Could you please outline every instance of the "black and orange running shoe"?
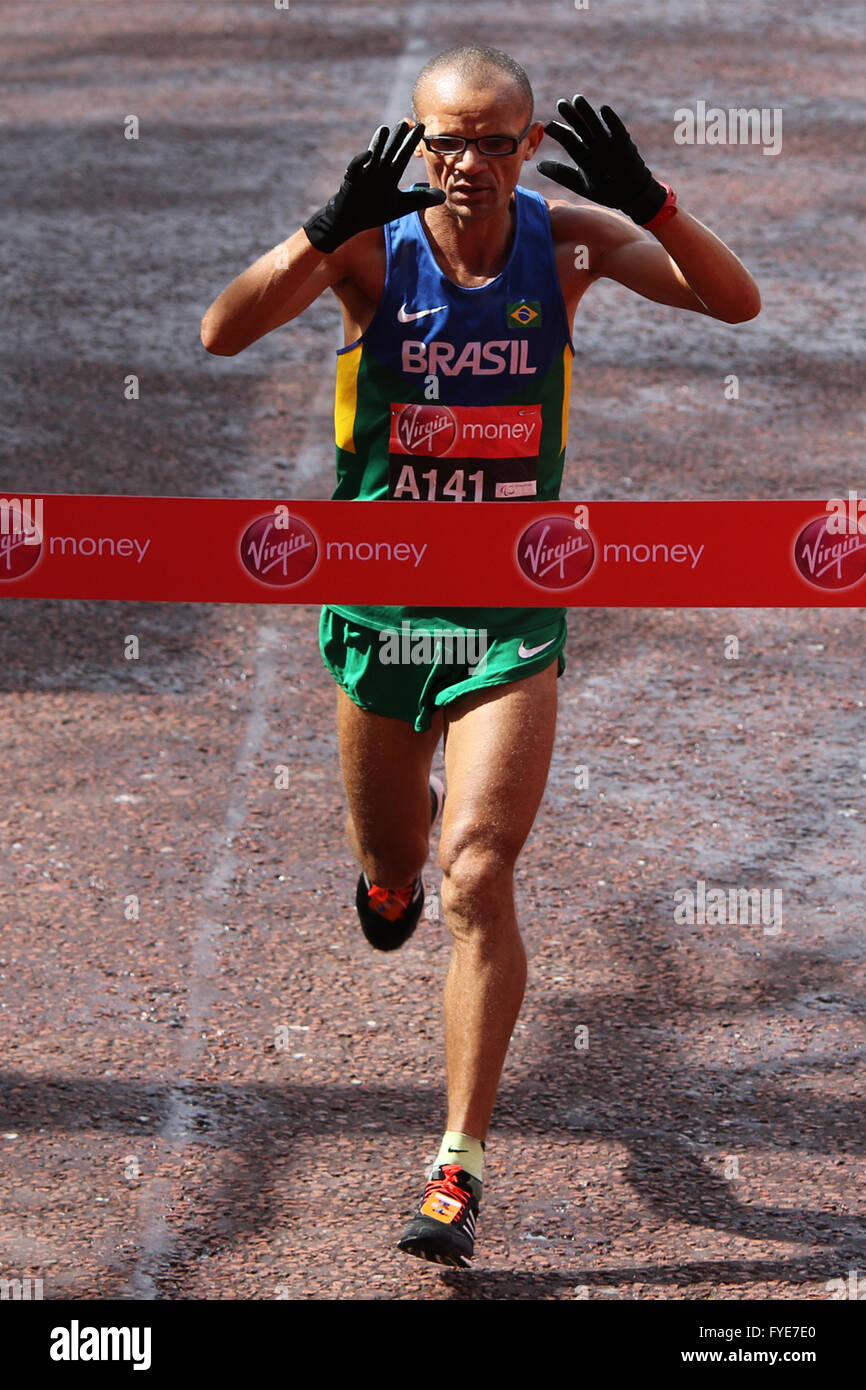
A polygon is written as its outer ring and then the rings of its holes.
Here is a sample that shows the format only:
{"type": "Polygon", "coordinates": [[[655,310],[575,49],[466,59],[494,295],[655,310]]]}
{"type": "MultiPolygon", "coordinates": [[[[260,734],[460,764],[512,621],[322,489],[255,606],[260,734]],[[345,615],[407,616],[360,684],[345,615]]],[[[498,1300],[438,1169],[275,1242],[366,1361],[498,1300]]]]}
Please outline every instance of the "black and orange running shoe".
{"type": "Polygon", "coordinates": [[[385,951],[395,950],[403,945],[415,931],[424,903],[424,887],[420,874],[413,882],[401,889],[390,890],[373,883],[362,873],[357,884],[356,905],[364,935],[374,948],[385,951]]]}
{"type": "MultiPolygon", "coordinates": [[[[411,937],[421,916],[425,897],[423,881],[420,874],[410,883],[399,889],[384,888],[372,882],[363,872],[358,879],[356,894],[356,906],[364,935],[374,948],[385,951],[398,949],[411,937]]],[[[438,777],[430,776],[431,830],[441,815],[445,797],[445,787],[438,777]]]]}
{"type": "Polygon", "coordinates": [[[398,1244],[398,1248],[406,1253],[451,1267],[466,1268],[473,1255],[475,1232],[481,1193],[481,1183],[456,1164],[450,1164],[434,1169],[419,1206],[398,1244]]]}

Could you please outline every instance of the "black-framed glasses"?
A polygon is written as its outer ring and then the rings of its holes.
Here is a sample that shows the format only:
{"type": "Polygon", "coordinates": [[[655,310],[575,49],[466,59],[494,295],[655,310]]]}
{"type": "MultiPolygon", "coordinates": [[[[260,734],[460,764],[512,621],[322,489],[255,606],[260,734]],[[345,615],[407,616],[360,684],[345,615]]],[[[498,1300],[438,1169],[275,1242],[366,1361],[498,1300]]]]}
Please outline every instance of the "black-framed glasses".
{"type": "Polygon", "coordinates": [[[514,154],[532,126],[531,121],[519,136],[493,135],[476,138],[470,138],[449,134],[441,134],[423,137],[423,142],[429,151],[437,154],[452,155],[463,153],[467,145],[475,144],[480,154],[491,156],[506,156],[514,154]]]}

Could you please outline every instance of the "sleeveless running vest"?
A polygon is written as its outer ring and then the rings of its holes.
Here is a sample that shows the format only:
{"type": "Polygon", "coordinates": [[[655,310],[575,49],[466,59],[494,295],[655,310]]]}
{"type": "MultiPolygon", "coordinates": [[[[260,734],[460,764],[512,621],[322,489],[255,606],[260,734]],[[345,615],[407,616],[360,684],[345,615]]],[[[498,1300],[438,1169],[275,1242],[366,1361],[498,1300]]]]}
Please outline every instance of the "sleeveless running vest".
{"type": "MultiPolygon", "coordinates": [[[[435,259],[418,212],[385,225],[386,270],[384,294],[369,326],[360,339],[338,351],[335,414],[338,480],[333,499],[424,501],[554,500],[559,497],[566,444],[573,346],[556,268],[549,213],[542,195],[519,186],[515,190],[516,229],[511,254],[501,273],[484,287],[464,288],[447,279],[435,259]]],[[[355,622],[374,627],[443,627],[483,628],[500,635],[537,627],[544,617],[553,623],[565,609],[378,607],[328,604],[334,611],[355,622]]]]}

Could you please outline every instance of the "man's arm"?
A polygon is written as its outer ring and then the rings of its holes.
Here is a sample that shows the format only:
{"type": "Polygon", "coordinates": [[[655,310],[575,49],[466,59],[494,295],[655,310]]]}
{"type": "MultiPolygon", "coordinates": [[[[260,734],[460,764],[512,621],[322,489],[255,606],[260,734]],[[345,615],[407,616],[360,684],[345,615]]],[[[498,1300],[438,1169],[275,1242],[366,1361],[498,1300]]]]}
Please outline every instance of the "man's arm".
{"type": "Polygon", "coordinates": [[[201,341],[208,351],[217,355],[232,356],[302,312],[344,273],[337,256],[324,255],[313,247],[301,228],[292,236],[262,256],[230,284],[209,307],[202,320],[201,341]]]}
{"type": "MultiPolygon", "coordinates": [[[[586,244],[588,263],[582,273],[591,280],[606,276],[655,301],[700,312],[732,324],[754,318],[762,305],[755,280],[729,248],[704,225],[680,207],[665,206],[676,199],[651,174],[615,112],[602,106],[606,126],[583,97],[576,96],[572,102],[560,101],[557,106],[567,124],[552,122],[545,128],[571,155],[575,165],[542,161],[538,170],[608,210],[557,204],[553,231],[557,240],[575,233],[575,244],[586,244]]],[[[572,287],[579,298],[579,280],[572,287]]]]}
{"type": "Polygon", "coordinates": [[[400,122],[392,135],[387,127],[378,127],[367,149],[351,160],[338,193],[291,237],[260,258],[227,287],[206,312],[202,322],[201,339],[207,350],[218,355],[235,355],[257,339],[299,315],[329,286],[337,285],[347,276],[350,260],[339,251],[359,233],[380,226],[417,209],[444,202],[445,192],[424,187],[401,193],[398,185],[409,159],[423,135],[424,126],[400,122]]]}
{"type": "Polygon", "coordinates": [[[583,273],[591,282],[605,277],[613,280],[653,301],[702,313],[731,324],[755,318],[761,307],[760,293],[754,279],[726,244],[696,218],[679,206],[676,215],[653,233],[642,230],[624,216],[601,209],[554,203],[551,207],[554,235],[558,245],[587,246],[586,270],[581,272],[579,256],[561,258],[569,279],[577,286],[583,273]]]}
{"type": "Polygon", "coordinates": [[[696,218],[679,208],[676,215],[650,235],[644,232],[638,241],[633,240],[599,258],[596,268],[598,274],[616,281],[651,299],[666,303],[678,303],[663,295],[666,284],[672,274],[681,289],[688,291],[691,302],[682,303],[681,307],[692,308],[728,323],[745,322],[755,317],[761,309],[760,291],[752,276],[726,244],[696,218]]]}

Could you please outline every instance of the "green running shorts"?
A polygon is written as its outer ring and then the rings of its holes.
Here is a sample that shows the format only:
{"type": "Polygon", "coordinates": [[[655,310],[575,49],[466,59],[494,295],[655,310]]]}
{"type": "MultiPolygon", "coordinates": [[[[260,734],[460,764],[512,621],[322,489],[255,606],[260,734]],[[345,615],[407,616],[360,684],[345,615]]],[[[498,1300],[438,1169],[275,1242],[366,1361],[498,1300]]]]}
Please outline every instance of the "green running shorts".
{"type": "Polygon", "coordinates": [[[558,678],[566,670],[565,645],[568,627],[564,613],[551,622],[539,609],[539,624],[512,635],[487,634],[484,629],[412,628],[407,620],[396,627],[383,629],[354,623],[323,605],[319,625],[319,645],[324,664],[341,687],[358,706],[377,714],[409,721],[419,733],[430,727],[433,711],[470,692],[519,680],[546,668],[554,659],[558,659],[558,678]]]}

